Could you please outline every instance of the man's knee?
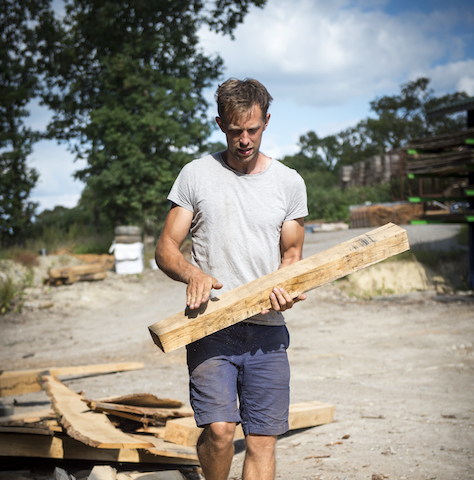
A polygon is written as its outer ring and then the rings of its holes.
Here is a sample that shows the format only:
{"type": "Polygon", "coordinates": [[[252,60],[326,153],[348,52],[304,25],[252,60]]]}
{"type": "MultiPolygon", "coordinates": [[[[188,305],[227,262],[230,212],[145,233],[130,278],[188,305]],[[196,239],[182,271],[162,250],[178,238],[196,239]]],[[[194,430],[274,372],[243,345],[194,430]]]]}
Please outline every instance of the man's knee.
{"type": "Polygon", "coordinates": [[[199,444],[210,442],[217,448],[226,448],[233,443],[235,432],[236,424],[227,422],[215,422],[204,427],[204,429],[199,439],[199,444]]]}
{"type": "Polygon", "coordinates": [[[276,440],[276,436],[256,435],[250,434],[246,436],[246,446],[247,454],[251,456],[257,456],[263,458],[271,458],[275,455],[276,440]]]}

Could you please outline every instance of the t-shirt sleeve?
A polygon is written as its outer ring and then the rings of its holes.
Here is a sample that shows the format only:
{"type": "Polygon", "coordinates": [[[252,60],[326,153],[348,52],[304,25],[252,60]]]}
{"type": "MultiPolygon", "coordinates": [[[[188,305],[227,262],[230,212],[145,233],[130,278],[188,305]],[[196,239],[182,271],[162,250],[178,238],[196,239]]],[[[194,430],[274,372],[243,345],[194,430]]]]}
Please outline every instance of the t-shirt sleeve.
{"type": "Polygon", "coordinates": [[[293,220],[304,217],[308,215],[307,200],[307,196],[306,187],[303,178],[299,174],[295,172],[295,178],[292,184],[292,194],[289,196],[290,200],[286,217],[284,221],[288,221],[293,220]]]}
{"type": "Polygon", "coordinates": [[[180,172],[173,185],[168,196],[168,200],[194,213],[194,202],[193,185],[194,185],[192,169],[188,163],[180,172]]]}

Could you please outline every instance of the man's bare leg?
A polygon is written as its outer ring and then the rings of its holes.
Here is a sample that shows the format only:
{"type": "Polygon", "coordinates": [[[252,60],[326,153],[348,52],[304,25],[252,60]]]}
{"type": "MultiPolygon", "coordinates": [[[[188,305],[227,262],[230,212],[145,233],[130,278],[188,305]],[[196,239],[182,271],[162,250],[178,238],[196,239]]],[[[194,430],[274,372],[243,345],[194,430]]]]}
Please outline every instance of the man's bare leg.
{"type": "Polygon", "coordinates": [[[274,480],[275,476],[275,458],[276,436],[271,436],[253,435],[251,434],[246,436],[246,453],[244,463],[242,479],[245,480],[274,480]]]}
{"type": "Polygon", "coordinates": [[[231,465],[234,452],[234,443],[233,443],[236,425],[235,423],[217,422],[206,426],[198,440],[197,447],[197,451],[201,467],[206,480],[227,480],[231,465]]]}

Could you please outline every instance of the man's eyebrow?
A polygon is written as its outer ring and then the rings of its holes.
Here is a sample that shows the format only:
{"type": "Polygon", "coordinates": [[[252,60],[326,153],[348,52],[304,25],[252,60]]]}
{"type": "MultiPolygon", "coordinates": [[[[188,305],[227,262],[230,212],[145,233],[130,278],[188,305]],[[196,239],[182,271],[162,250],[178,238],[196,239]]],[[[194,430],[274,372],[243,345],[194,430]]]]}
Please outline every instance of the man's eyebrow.
{"type": "Polygon", "coordinates": [[[229,130],[237,131],[250,130],[254,130],[258,129],[262,126],[259,122],[259,124],[255,124],[249,127],[250,128],[245,128],[245,129],[239,126],[230,124],[228,127],[229,130]]]}

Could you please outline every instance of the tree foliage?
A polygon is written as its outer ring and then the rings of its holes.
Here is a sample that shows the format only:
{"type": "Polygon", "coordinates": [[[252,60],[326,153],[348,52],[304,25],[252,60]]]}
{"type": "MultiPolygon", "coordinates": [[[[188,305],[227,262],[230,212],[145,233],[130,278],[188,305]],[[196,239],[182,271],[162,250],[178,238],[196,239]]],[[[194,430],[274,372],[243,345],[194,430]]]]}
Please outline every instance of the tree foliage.
{"type": "Polygon", "coordinates": [[[190,155],[202,148],[210,132],[206,111],[208,106],[202,91],[221,75],[223,61],[218,57],[207,57],[198,47],[198,31],[204,24],[218,32],[230,35],[252,5],[263,6],[266,0],[216,0],[209,2],[198,0],[165,0],[146,2],[135,0],[73,0],[67,4],[61,32],[61,39],[49,61],[48,88],[43,100],[56,112],[49,129],[51,137],[68,141],[79,158],[87,158],[87,167],[77,172],[76,176],[87,183],[88,197],[82,200],[89,204],[93,201],[114,224],[141,224],[150,229],[161,219],[167,206],[166,196],[179,169],[190,159],[190,155]]]}
{"type": "MultiPolygon", "coordinates": [[[[374,155],[380,155],[390,150],[399,148],[412,139],[432,136],[452,132],[465,128],[465,119],[462,114],[438,117],[430,121],[426,120],[426,113],[433,108],[469,97],[463,91],[436,97],[432,89],[428,88],[430,80],[426,78],[420,78],[402,85],[400,94],[376,98],[370,104],[374,116],[363,120],[356,125],[337,134],[321,138],[313,131],[301,136],[299,144],[300,150],[296,155],[285,157],[282,161],[304,173],[315,170],[337,172],[340,166],[356,163],[374,155]]],[[[335,175],[332,180],[338,180],[335,175]]]]}
{"type": "Polygon", "coordinates": [[[3,0],[0,4],[0,97],[0,241],[2,245],[17,243],[23,243],[37,205],[27,200],[38,179],[38,173],[27,165],[27,157],[31,153],[33,144],[38,138],[38,133],[25,126],[25,119],[29,114],[27,107],[28,102],[38,94],[40,75],[39,59],[45,48],[45,32],[49,27],[51,19],[50,0],[25,0],[21,2],[13,0],[3,0]]]}
{"type": "Polygon", "coordinates": [[[359,187],[352,187],[342,191],[338,186],[338,171],[341,166],[353,164],[371,157],[402,146],[412,139],[447,133],[459,130],[465,127],[465,119],[463,114],[439,117],[429,122],[426,118],[426,113],[436,107],[466,98],[467,94],[462,91],[437,97],[429,87],[429,79],[420,78],[415,81],[402,84],[400,94],[376,98],[370,104],[374,116],[363,120],[356,125],[335,135],[320,138],[313,130],[301,136],[299,142],[299,152],[295,155],[283,157],[283,162],[299,171],[305,180],[308,192],[308,204],[310,211],[310,219],[341,220],[349,218],[349,206],[366,202],[390,202],[390,191],[387,186],[359,187]]]}

